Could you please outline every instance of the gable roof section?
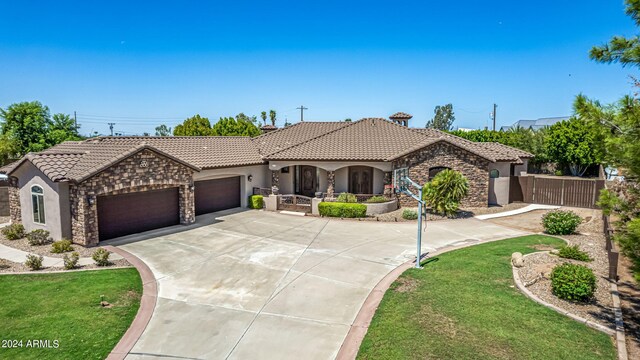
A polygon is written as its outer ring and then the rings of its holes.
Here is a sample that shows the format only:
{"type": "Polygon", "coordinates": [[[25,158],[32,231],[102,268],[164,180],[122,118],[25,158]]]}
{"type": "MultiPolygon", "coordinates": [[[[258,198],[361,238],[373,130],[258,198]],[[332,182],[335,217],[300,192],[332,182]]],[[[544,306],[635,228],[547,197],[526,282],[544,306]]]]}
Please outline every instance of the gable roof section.
{"type": "Polygon", "coordinates": [[[299,122],[299,123],[272,131],[261,135],[252,139],[253,142],[258,149],[261,155],[266,156],[296,145],[300,144],[317,137],[350,124],[350,122],[299,122]]]}

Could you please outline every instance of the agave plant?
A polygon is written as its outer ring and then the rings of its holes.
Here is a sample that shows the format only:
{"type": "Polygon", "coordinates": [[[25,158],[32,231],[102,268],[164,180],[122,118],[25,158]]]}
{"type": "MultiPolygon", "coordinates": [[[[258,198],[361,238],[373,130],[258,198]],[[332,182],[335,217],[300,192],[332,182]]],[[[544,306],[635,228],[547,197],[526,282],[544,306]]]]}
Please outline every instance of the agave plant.
{"type": "Polygon", "coordinates": [[[467,178],[459,172],[451,169],[446,169],[439,172],[431,181],[424,185],[423,190],[423,200],[437,213],[449,216],[455,214],[458,210],[461,199],[467,195],[469,187],[467,178]]]}

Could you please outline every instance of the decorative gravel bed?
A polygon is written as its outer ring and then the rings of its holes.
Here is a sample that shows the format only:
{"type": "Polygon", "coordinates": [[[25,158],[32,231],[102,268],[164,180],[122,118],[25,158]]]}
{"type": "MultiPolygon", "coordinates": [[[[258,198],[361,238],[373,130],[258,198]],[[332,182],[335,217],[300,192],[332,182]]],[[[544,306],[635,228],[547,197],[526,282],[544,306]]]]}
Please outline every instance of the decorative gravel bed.
{"type": "MultiPolygon", "coordinates": [[[[1,244],[20,250],[34,254],[46,256],[56,258],[63,258],[66,253],[57,254],[51,252],[51,244],[35,246],[30,245],[26,237],[21,239],[15,240],[10,240],[6,239],[4,235],[0,234],[0,244],[1,244]]],[[[76,244],[72,244],[74,251],[78,252],[81,257],[91,257],[93,253],[99,247],[86,248],[82,246],[76,244]]]]}
{"type": "Polygon", "coordinates": [[[548,252],[541,252],[528,255],[525,259],[525,265],[517,271],[520,278],[530,291],[541,299],[581,317],[598,323],[615,330],[615,321],[612,306],[612,298],[610,292],[610,284],[607,279],[608,273],[608,259],[605,247],[605,239],[602,233],[602,221],[600,216],[593,216],[589,221],[580,225],[576,235],[561,236],[570,245],[577,245],[591,257],[594,261],[584,262],[561,258],[548,252]],[[567,262],[584,265],[592,269],[597,277],[597,287],[593,299],[587,303],[579,303],[562,300],[552,294],[550,276],[551,271],[555,265],[567,262]]]}
{"type": "Polygon", "coordinates": [[[110,265],[105,267],[100,267],[95,264],[80,266],[73,270],[66,270],[62,267],[46,267],[40,270],[33,271],[23,264],[19,263],[12,262],[4,259],[0,259],[0,273],[10,273],[25,272],[42,273],[58,271],[72,271],[94,269],[109,269],[130,267],[132,266],[129,262],[124,259],[112,260],[110,265]]]}

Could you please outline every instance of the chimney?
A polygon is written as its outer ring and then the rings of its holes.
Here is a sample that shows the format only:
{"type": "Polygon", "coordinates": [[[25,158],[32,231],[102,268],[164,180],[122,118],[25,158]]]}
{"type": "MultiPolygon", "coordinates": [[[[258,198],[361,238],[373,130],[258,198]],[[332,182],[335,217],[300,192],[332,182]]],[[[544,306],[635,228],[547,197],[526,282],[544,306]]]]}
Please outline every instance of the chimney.
{"type": "Polygon", "coordinates": [[[271,125],[265,125],[260,128],[263,134],[266,133],[279,129],[275,126],[271,125]]]}
{"type": "Polygon", "coordinates": [[[408,127],[409,120],[412,118],[412,115],[402,112],[398,112],[388,117],[390,118],[389,119],[395,123],[403,126],[408,127]]]}

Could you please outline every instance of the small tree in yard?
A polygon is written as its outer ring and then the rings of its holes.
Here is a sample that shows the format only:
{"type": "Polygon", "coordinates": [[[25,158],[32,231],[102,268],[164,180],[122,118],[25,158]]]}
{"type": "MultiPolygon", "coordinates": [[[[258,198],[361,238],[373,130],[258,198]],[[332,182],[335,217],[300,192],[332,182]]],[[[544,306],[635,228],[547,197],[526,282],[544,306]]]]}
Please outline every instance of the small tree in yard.
{"type": "Polygon", "coordinates": [[[431,128],[444,131],[448,131],[451,130],[452,125],[455,120],[455,117],[452,104],[447,104],[443,106],[436,106],[434,110],[434,117],[427,122],[426,128],[431,128]]]}
{"type": "Polygon", "coordinates": [[[590,165],[602,163],[604,153],[603,148],[603,138],[600,131],[583,119],[573,118],[572,119],[555,124],[550,127],[546,143],[547,153],[550,159],[560,164],[568,166],[573,176],[583,176],[590,165]]]}
{"type": "Polygon", "coordinates": [[[467,178],[459,172],[451,169],[445,169],[437,174],[431,181],[424,185],[423,190],[423,200],[437,213],[449,216],[453,215],[457,212],[461,200],[468,194],[469,184],[467,178]]]}

